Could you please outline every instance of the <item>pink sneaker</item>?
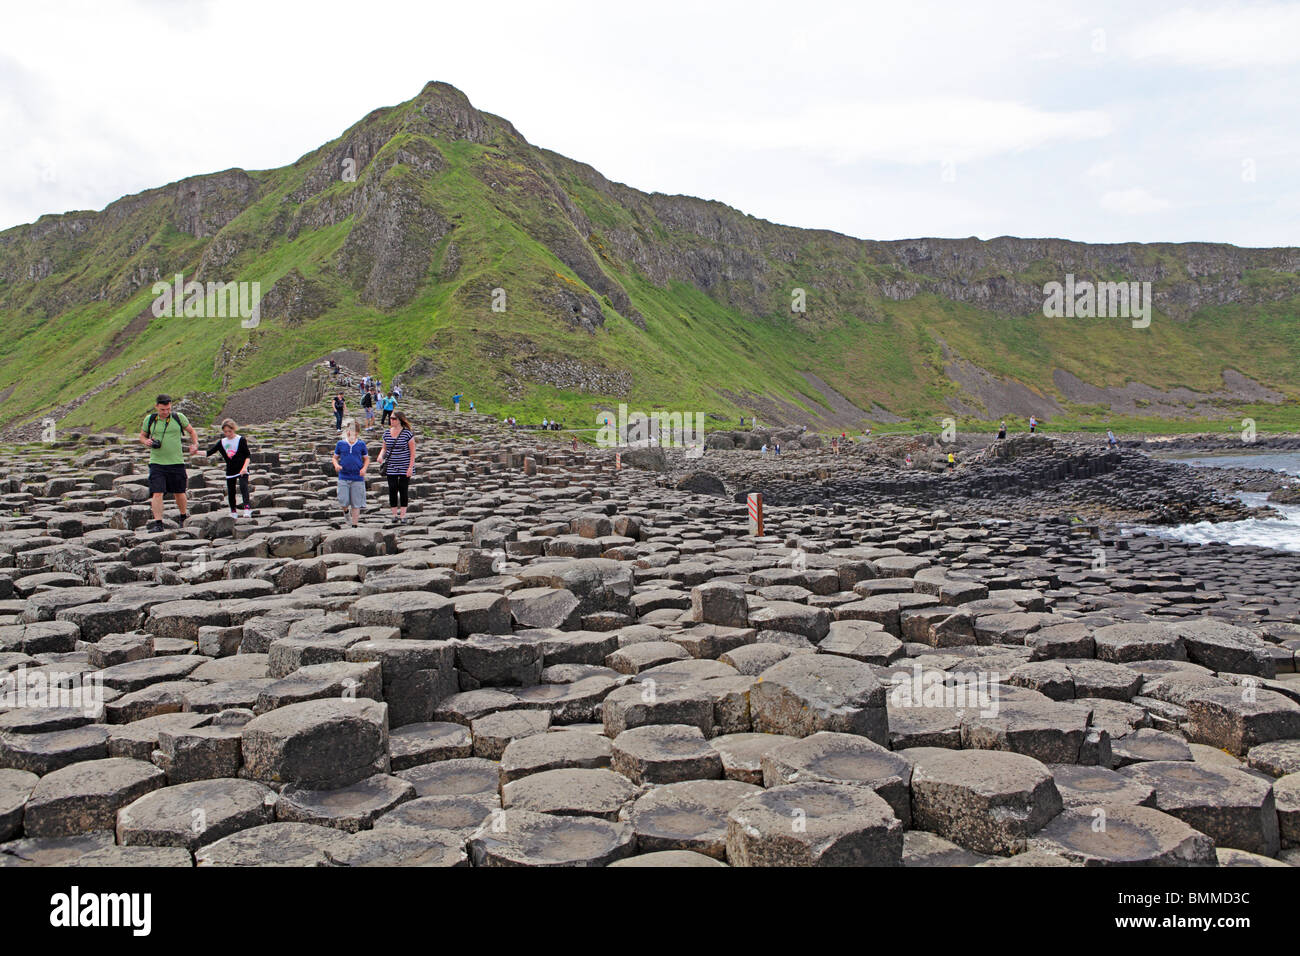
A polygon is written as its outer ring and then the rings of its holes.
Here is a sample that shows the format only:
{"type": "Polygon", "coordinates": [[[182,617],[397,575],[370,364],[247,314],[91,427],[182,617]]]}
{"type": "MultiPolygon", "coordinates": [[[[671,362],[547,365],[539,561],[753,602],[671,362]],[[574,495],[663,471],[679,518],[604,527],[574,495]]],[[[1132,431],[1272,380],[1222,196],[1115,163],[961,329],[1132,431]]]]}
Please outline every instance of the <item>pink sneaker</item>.
{"type": "Polygon", "coordinates": [[[251,518],[252,514],[251,509],[245,508],[242,513],[242,517],[247,518],[251,518]]]}

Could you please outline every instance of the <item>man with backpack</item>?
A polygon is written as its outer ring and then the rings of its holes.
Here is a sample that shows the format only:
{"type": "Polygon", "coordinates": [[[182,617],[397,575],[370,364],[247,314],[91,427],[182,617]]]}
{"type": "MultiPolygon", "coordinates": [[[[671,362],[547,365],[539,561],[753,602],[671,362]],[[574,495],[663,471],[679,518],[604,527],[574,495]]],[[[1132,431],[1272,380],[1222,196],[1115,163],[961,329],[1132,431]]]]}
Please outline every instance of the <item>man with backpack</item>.
{"type": "Polygon", "coordinates": [[[369,389],[364,392],[361,400],[361,404],[364,410],[365,424],[365,428],[368,429],[372,426],[374,416],[375,396],[374,391],[369,389]]]}
{"type": "Polygon", "coordinates": [[[141,445],[151,448],[149,464],[149,486],[153,519],[147,529],[150,533],[163,531],[164,494],[173,495],[179,514],[178,519],[182,524],[187,517],[187,475],[184,463],[183,432],[189,436],[189,455],[198,454],[198,434],[183,413],[172,411],[170,395],[157,395],[155,411],[147,416],[142,424],[139,440],[141,445]]]}

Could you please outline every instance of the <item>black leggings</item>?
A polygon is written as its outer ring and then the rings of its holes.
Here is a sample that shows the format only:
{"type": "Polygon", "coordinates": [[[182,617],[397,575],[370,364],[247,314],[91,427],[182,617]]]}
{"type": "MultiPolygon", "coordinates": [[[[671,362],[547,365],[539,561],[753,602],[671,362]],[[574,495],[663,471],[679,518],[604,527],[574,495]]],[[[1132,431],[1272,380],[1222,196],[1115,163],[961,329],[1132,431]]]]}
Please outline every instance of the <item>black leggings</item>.
{"type": "Polygon", "coordinates": [[[236,481],[242,496],[242,501],[245,509],[249,509],[248,475],[242,473],[237,476],[227,476],[226,482],[230,511],[236,510],[236,481]]]}
{"type": "Polygon", "coordinates": [[[392,508],[399,507],[399,498],[402,509],[408,506],[408,492],[410,476],[404,475],[387,475],[389,504],[392,508]]]}

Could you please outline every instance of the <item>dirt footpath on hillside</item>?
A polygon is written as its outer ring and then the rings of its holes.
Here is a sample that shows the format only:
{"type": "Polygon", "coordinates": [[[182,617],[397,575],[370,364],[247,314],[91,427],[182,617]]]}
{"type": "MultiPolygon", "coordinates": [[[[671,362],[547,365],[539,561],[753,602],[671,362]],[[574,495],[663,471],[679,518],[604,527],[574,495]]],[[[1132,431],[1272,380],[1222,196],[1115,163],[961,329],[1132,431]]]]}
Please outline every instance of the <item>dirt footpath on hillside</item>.
{"type": "MultiPolygon", "coordinates": [[[[321,357],[256,386],[236,392],[228,397],[218,419],[229,417],[242,425],[269,422],[285,418],[301,407],[302,392],[310,370],[332,356],[340,365],[355,372],[366,373],[369,369],[369,359],[364,353],[348,350],[340,350],[321,357]]],[[[345,398],[352,404],[353,394],[345,394],[345,398]]]]}

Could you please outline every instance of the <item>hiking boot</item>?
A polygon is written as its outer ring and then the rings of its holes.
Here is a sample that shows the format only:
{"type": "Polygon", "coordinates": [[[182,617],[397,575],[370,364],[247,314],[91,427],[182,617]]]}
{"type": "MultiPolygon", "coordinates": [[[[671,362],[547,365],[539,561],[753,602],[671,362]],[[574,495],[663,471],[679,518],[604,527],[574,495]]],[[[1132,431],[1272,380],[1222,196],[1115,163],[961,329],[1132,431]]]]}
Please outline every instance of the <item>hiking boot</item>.
{"type": "Polygon", "coordinates": [[[146,533],[158,533],[164,531],[164,526],[161,520],[156,519],[149,522],[146,526],[146,533]]]}

